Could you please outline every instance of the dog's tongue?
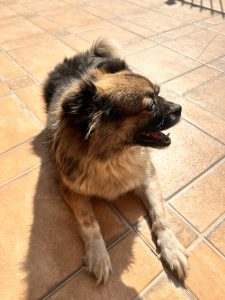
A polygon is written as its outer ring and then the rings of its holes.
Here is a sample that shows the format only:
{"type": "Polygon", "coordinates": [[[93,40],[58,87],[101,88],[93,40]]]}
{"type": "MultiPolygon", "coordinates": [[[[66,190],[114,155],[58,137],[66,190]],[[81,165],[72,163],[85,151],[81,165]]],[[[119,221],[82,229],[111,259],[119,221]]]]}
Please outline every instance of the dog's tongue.
{"type": "Polygon", "coordinates": [[[159,132],[150,132],[148,133],[148,137],[153,139],[157,140],[166,144],[169,144],[171,141],[169,137],[170,133],[169,132],[166,136],[163,132],[157,131],[159,132]]]}
{"type": "Polygon", "coordinates": [[[151,132],[150,135],[153,139],[162,139],[162,137],[166,136],[161,132],[160,131],[158,132],[151,132]]]}

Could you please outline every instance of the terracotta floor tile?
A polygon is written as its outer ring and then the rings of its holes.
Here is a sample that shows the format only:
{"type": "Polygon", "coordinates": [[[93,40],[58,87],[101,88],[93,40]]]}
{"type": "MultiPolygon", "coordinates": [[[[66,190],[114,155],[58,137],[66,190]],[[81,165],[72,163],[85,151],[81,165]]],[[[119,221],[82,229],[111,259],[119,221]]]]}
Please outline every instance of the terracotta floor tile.
{"type": "Polygon", "coordinates": [[[225,35],[222,35],[216,32],[205,29],[204,30],[194,33],[190,35],[183,36],[177,39],[179,41],[189,46],[189,47],[193,47],[199,49],[204,52],[217,56],[220,56],[224,54],[225,35]]]}
{"type": "Polygon", "coordinates": [[[24,76],[26,73],[14,60],[5,53],[0,53],[0,62],[1,68],[0,73],[0,77],[2,77],[5,79],[9,80],[17,77],[24,76]]]}
{"type": "Polygon", "coordinates": [[[218,59],[208,64],[211,66],[212,66],[217,69],[221,71],[225,72],[225,61],[222,59],[218,59]]]}
{"type": "Polygon", "coordinates": [[[184,56],[162,46],[157,46],[152,48],[138,52],[127,57],[129,63],[136,68],[141,70],[143,72],[153,80],[159,83],[161,83],[190,70],[198,66],[198,63],[184,56]],[[174,61],[178,62],[174,65],[174,61]]]}
{"type": "Polygon", "coordinates": [[[204,243],[201,243],[195,247],[190,257],[190,270],[189,275],[187,281],[188,286],[194,293],[199,299],[209,300],[216,299],[223,299],[225,292],[225,279],[224,275],[225,271],[225,261],[204,243]]]}
{"type": "Polygon", "coordinates": [[[145,292],[141,299],[146,300],[170,300],[168,299],[175,300],[190,300],[190,297],[188,296],[186,291],[180,286],[174,284],[172,280],[168,279],[165,275],[163,278],[159,280],[149,289],[145,292]]]}
{"type": "Polygon", "coordinates": [[[25,5],[20,4],[11,4],[7,6],[16,13],[22,15],[27,16],[28,14],[29,16],[31,12],[32,11],[24,6],[25,5]]]}
{"type": "Polygon", "coordinates": [[[197,180],[188,187],[183,191],[173,198],[171,203],[174,208],[178,211],[192,224],[201,232],[208,228],[215,220],[225,212],[225,188],[223,183],[225,174],[225,161],[222,161],[212,169],[197,180]]]}
{"type": "MultiPolygon", "coordinates": [[[[197,237],[196,233],[186,224],[184,223],[180,217],[179,218],[167,204],[166,208],[168,220],[171,228],[178,239],[182,244],[184,247],[188,247],[197,237]]],[[[152,238],[151,231],[149,225],[149,220],[147,217],[147,220],[145,219],[138,223],[136,227],[137,231],[142,235],[145,240],[156,253],[156,246],[152,238]]]]}
{"type": "Polygon", "coordinates": [[[185,45],[175,40],[173,41],[169,41],[164,43],[164,47],[165,46],[186,56],[198,61],[202,63],[207,63],[211,61],[216,59],[216,56],[203,52],[201,50],[188,46],[190,45],[185,45]]]}
{"type": "Polygon", "coordinates": [[[65,276],[75,270],[80,264],[80,260],[83,250],[72,215],[64,202],[60,199],[58,189],[53,176],[54,172],[50,167],[42,167],[20,178],[1,188],[1,201],[2,209],[0,215],[1,223],[5,225],[1,229],[1,241],[4,241],[4,248],[1,248],[1,269],[8,272],[1,272],[1,296],[6,299],[14,299],[19,297],[22,299],[37,299],[65,276]],[[12,193],[15,195],[12,199],[12,193]]]}
{"type": "Polygon", "coordinates": [[[1,19],[12,17],[17,15],[16,14],[13,10],[6,6],[4,6],[0,4],[0,19],[1,19]]]}
{"type": "Polygon", "coordinates": [[[217,249],[219,249],[225,256],[225,234],[224,236],[225,228],[225,221],[224,221],[217,227],[208,235],[208,239],[212,242],[217,249]]]}
{"type": "Polygon", "coordinates": [[[66,6],[66,4],[62,2],[64,1],[55,0],[47,1],[38,0],[34,1],[30,1],[25,3],[25,5],[29,10],[34,12],[38,12],[42,11],[56,9],[54,8],[60,9],[66,6]]]}
{"type": "MultiPolygon", "coordinates": [[[[98,8],[88,5],[88,3],[87,1],[85,5],[84,3],[84,7],[82,6],[83,9],[87,12],[96,16],[109,22],[110,20],[110,22],[118,19],[118,17],[114,15],[113,14],[106,11],[104,11],[98,8]]],[[[91,1],[90,4],[92,4],[91,1]]]]}
{"type": "Polygon", "coordinates": [[[155,35],[149,38],[151,39],[151,40],[157,43],[162,45],[167,42],[171,40],[171,39],[165,36],[164,37],[164,33],[160,34],[162,33],[155,35]]]}
{"type": "MultiPolygon", "coordinates": [[[[20,294],[22,299],[36,299],[40,297],[81,265],[84,253],[83,247],[77,229],[76,222],[69,209],[61,198],[54,170],[49,163],[48,164],[21,177],[0,189],[2,209],[0,215],[1,225],[5,219],[0,233],[4,246],[1,250],[1,270],[7,270],[7,272],[1,272],[1,295],[3,298],[16,299],[20,294]],[[16,222],[17,226],[13,226],[16,222]],[[12,192],[14,196],[12,199],[12,192]]],[[[94,206],[96,213],[103,228],[103,236],[108,241],[112,240],[126,229],[121,222],[107,205],[102,201],[94,206]]],[[[155,263],[155,268],[159,265],[155,263]]]]}
{"type": "Polygon", "coordinates": [[[146,38],[155,34],[155,32],[149,29],[135,24],[131,21],[128,21],[120,19],[115,21],[115,24],[125,29],[129,28],[129,32],[130,31],[145,38],[146,38]]]}
{"type": "Polygon", "coordinates": [[[13,90],[18,90],[32,85],[36,84],[34,80],[28,75],[21,77],[11,80],[10,79],[9,85],[10,83],[10,88],[13,90]]]}
{"type": "Polygon", "coordinates": [[[117,216],[107,204],[108,203],[104,200],[98,199],[93,199],[93,203],[95,214],[100,226],[102,235],[105,241],[107,246],[112,242],[115,240],[128,230],[128,229],[121,219],[117,216]]]}
{"type": "Polygon", "coordinates": [[[50,299],[73,299],[73,298],[86,300],[90,299],[94,300],[101,299],[110,299],[114,300],[119,299],[133,299],[153,278],[157,276],[162,269],[160,262],[147,250],[140,239],[132,233],[113,247],[109,252],[111,259],[113,271],[106,285],[101,285],[97,286],[93,278],[84,271],[79,274],[55,294],[50,299]]]}
{"type": "Polygon", "coordinates": [[[26,19],[22,16],[16,15],[13,17],[12,17],[0,19],[0,26],[4,26],[10,24],[17,24],[18,22],[22,22],[26,19]]]}
{"type": "Polygon", "coordinates": [[[32,110],[43,123],[45,124],[47,120],[47,115],[45,111],[45,105],[44,100],[42,96],[42,87],[39,85],[33,85],[35,86],[28,87],[17,91],[16,93],[21,100],[28,106],[28,108],[32,110]]]}
{"type": "Polygon", "coordinates": [[[21,21],[15,22],[5,25],[1,25],[0,30],[0,43],[7,42],[14,40],[22,39],[30,36],[36,34],[41,33],[44,31],[42,29],[33,24],[29,21],[26,19],[22,19],[21,21]]]}
{"type": "Polygon", "coordinates": [[[166,83],[166,87],[175,91],[176,93],[181,94],[186,93],[187,91],[197,87],[201,84],[217,76],[222,73],[217,70],[214,69],[207,66],[204,66],[181,76],[173,80],[166,83]]]}
{"type": "Polygon", "coordinates": [[[60,30],[61,27],[59,26],[55,23],[51,21],[43,16],[37,15],[39,16],[34,16],[29,19],[33,22],[31,23],[33,23],[37,25],[44,30],[48,32],[54,32],[60,30]]]}
{"type": "Polygon", "coordinates": [[[74,50],[59,41],[51,41],[49,42],[31,46],[10,51],[10,54],[14,57],[17,62],[34,75],[39,72],[47,70],[49,71],[53,68],[64,59],[65,56],[69,57],[75,55],[74,50]],[[41,65],[40,63],[41,60],[41,65]]]}
{"type": "Polygon", "coordinates": [[[173,90],[169,89],[166,85],[167,84],[164,84],[160,86],[160,95],[162,95],[162,97],[163,97],[168,101],[176,102],[177,101],[176,99],[180,96],[173,90]]]}
{"type": "Polygon", "coordinates": [[[159,13],[152,11],[144,15],[132,19],[132,23],[133,22],[138,25],[142,26],[151,30],[152,31],[157,33],[167,31],[174,28],[178,27],[183,24],[184,24],[183,21],[180,20],[172,17],[163,15],[159,13]]]}
{"type": "Polygon", "coordinates": [[[91,44],[90,43],[75,35],[71,34],[63,36],[60,39],[66,44],[70,46],[72,48],[79,52],[81,51],[85,51],[90,48],[91,44]]]}
{"type": "Polygon", "coordinates": [[[136,42],[142,39],[141,37],[135,34],[125,30],[119,27],[114,25],[109,25],[111,26],[106,26],[106,27],[88,31],[81,34],[79,36],[91,43],[95,40],[100,36],[104,37],[108,37],[109,31],[110,33],[110,37],[114,39],[119,41],[122,46],[126,45],[127,44],[136,42]]]}
{"type": "Polygon", "coordinates": [[[113,204],[128,222],[133,225],[134,224],[141,220],[141,219],[147,215],[147,212],[145,208],[140,199],[131,193],[129,193],[125,195],[120,197],[119,199],[113,202],[113,204]]]}
{"type": "Polygon", "coordinates": [[[129,55],[136,52],[150,48],[155,46],[157,44],[152,41],[148,39],[143,39],[139,41],[138,40],[138,44],[137,42],[130,43],[126,45],[123,46],[123,50],[125,54],[125,55],[129,55]]]}
{"type": "Polygon", "coordinates": [[[43,42],[46,42],[55,38],[51,35],[47,33],[40,33],[42,34],[37,34],[30,37],[9,42],[8,42],[1,44],[1,47],[5,50],[7,51],[19,48],[26,47],[31,45],[36,44],[43,42]]]}
{"type": "Polygon", "coordinates": [[[10,92],[10,89],[8,83],[4,81],[0,80],[0,96],[10,92]]]}
{"type": "Polygon", "coordinates": [[[117,16],[127,20],[138,15],[144,14],[146,13],[146,9],[143,7],[135,5],[131,3],[117,0],[112,1],[108,0],[103,1],[98,1],[98,3],[91,2],[90,5],[95,7],[102,11],[107,13],[112,14],[115,16],[117,16]]]}
{"type": "Polygon", "coordinates": [[[85,30],[87,26],[89,26],[93,27],[97,24],[98,26],[98,23],[102,24],[102,20],[101,19],[86,12],[81,10],[73,9],[70,10],[66,9],[66,10],[49,16],[49,20],[54,22],[60,26],[65,28],[69,28],[75,32],[79,32],[85,30]]]}
{"type": "Polygon", "coordinates": [[[187,120],[212,136],[216,138],[222,142],[225,143],[225,120],[214,115],[207,111],[203,109],[199,106],[194,103],[183,98],[180,98],[176,100],[176,102],[182,105],[182,116],[187,120]]]}
{"type": "Polygon", "coordinates": [[[221,15],[216,14],[218,15],[211,16],[210,18],[205,19],[205,21],[211,24],[216,25],[223,23],[224,23],[224,19],[221,13],[221,15]]]}
{"type": "Polygon", "coordinates": [[[187,24],[189,25],[182,26],[182,27],[171,30],[164,33],[162,34],[165,36],[172,39],[176,39],[184,35],[191,34],[194,32],[200,31],[201,29],[202,28],[194,24],[187,24]]]}
{"type": "Polygon", "coordinates": [[[1,98],[1,105],[5,108],[1,110],[0,115],[0,128],[1,126],[0,137],[1,142],[0,145],[0,152],[5,151],[14,146],[27,140],[36,134],[40,131],[41,127],[33,118],[19,100],[13,95],[9,95],[1,98]]]}
{"type": "Polygon", "coordinates": [[[196,176],[202,172],[215,161],[223,155],[225,150],[224,146],[214,140],[183,120],[179,124],[167,131],[171,133],[171,138],[172,142],[170,147],[159,150],[156,149],[152,151],[152,158],[159,176],[164,197],[171,196],[173,193],[186,184],[196,176]]]}
{"type": "Polygon", "coordinates": [[[205,108],[210,112],[214,113],[223,118],[224,118],[225,114],[225,108],[224,104],[225,90],[224,88],[225,84],[225,76],[224,76],[214,80],[207,84],[201,86],[192,91],[185,96],[187,99],[191,99],[192,100],[201,106],[205,108]]]}
{"type": "MultiPolygon", "coordinates": [[[[48,74],[50,70],[50,69],[46,70],[45,70],[37,72],[34,73],[33,76],[39,83],[44,83],[47,78],[48,74]]],[[[62,61],[61,59],[60,61],[62,61]]]]}
{"type": "Polygon", "coordinates": [[[152,8],[160,4],[159,3],[157,0],[148,0],[150,1],[142,0],[129,0],[129,2],[135,4],[139,6],[142,6],[146,8],[152,8]]]}
{"type": "Polygon", "coordinates": [[[224,24],[220,24],[218,25],[217,25],[210,27],[210,30],[215,31],[220,33],[225,34],[225,28],[224,24]]]}
{"type": "Polygon", "coordinates": [[[1,184],[27,170],[33,167],[37,166],[42,162],[46,161],[48,158],[46,154],[46,150],[44,146],[42,144],[38,145],[38,151],[40,151],[43,157],[43,159],[41,159],[39,155],[35,154],[35,152],[33,149],[32,142],[29,142],[15,148],[0,156],[0,163],[2,170],[0,174],[0,184],[1,184]]]}

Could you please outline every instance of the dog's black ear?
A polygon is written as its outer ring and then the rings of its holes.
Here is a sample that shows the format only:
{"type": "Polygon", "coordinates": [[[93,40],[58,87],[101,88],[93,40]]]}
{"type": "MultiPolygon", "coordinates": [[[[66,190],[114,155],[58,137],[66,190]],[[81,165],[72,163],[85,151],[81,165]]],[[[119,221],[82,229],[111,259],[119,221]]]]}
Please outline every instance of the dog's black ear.
{"type": "Polygon", "coordinates": [[[87,80],[82,80],[84,81],[81,81],[80,85],[77,91],[71,92],[62,103],[62,108],[66,114],[73,115],[79,115],[85,113],[88,109],[93,101],[93,99],[96,93],[96,86],[91,81],[87,80]]]}
{"type": "Polygon", "coordinates": [[[113,59],[109,59],[98,64],[97,67],[98,69],[102,70],[107,73],[116,73],[120,71],[127,70],[129,69],[128,66],[125,61],[118,58],[111,58],[113,59]]]}

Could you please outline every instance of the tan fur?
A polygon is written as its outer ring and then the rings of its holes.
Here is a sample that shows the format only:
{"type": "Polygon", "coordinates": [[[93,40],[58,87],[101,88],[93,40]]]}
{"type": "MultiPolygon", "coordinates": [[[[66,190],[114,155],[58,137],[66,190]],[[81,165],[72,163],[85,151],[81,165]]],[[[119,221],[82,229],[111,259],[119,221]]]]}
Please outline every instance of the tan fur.
{"type": "Polygon", "coordinates": [[[106,160],[89,160],[87,155],[81,163],[82,167],[76,174],[76,180],[73,182],[69,180],[63,175],[63,183],[75,192],[91,196],[97,196],[111,200],[115,199],[121,195],[138,187],[147,179],[149,175],[148,163],[149,158],[147,149],[138,146],[125,150],[121,153],[106,160]]]}

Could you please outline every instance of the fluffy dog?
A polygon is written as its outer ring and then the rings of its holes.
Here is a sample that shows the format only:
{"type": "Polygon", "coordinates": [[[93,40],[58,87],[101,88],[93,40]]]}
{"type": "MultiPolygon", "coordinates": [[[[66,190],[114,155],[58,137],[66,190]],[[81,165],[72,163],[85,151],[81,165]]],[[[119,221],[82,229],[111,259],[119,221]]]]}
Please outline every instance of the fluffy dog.
{"type": "Polygon", "coordinates": [[[159,87],[146,78],[131,71],[125,61],[119,58],[115,47],[106,40],[99,40],[87,51],[65,60],[50,73],[44,87],[44,94],[48,115],[48,138],[52,155],[60,174],[63,197],[72,210],[79,224],[82,239],[85,245],[86,261],[89,271],[93,273],[99,282],[106,282],[111,270],[111,264],[102,235],[91,204],[91,197],[96,196],[112,201],[128,191],[132,191],[140,196],[148,211],[152,224],[152,230],[160,247],[162,259],[168,264],[171,269],[177,272],[180,278],[185,279],[187,268],[187,256],[185,250],[170,229],[166,217],[161,194],[154,167],[151,161],[148,147],[167,147],[170,143],[170,137],[160,132],[169,128],[177,123],[181,114],[181,106],[167,101],[159,95],[159,87]]]}

